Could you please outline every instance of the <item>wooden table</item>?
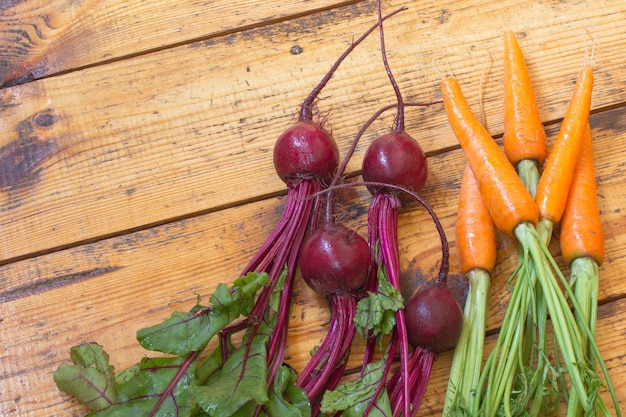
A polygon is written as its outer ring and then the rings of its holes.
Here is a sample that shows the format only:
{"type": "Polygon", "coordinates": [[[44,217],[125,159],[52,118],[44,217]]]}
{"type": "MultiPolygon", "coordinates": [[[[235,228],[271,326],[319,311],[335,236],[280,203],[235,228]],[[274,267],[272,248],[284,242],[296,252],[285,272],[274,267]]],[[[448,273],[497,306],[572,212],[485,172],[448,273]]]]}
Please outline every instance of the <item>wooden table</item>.
{"type": "MultiPolygon", "coordinates": [[[[112,0],[107,2],[54,0],[50,1],[0,1],[0,183],[0,416],[81,415],[85,410],[54,386],[53,373],[62,362],[69,362],[69,347],[93,340],[104,346],[117,370],[133,364],[145,353],[135,340],[135,330],[161,321],[175,310],[188,311],[198,294],[208,298],[218,282],[231,283],[277,221],[285,197],[285,185],[276,177],[272,162],[273,144],[280,132],[294,121],[300,103],[349,43],[376,21],[374,1],[249,1],[177,2],[112,0]]],[[[408,9],[385,24],[388,56],[406,101],[427,101],[439,99],[440,68],[453,69],[477,115],[483,108],[487,127],[499,141],[502,134],[502,32],[514,29],[524,50],[548,136],[553,141],[571,94],[576,74],[594,44],[595,80],[592,121],[600,210],[606,233],[607,258],[601,268],[598,343],[608,365],[623,408],[626,397],[626,279],[626,216],[626,124],[625,5],[622,0],[558,1],[390,1],[383,3],[386,12],[406,4],[408,9]]],[[[381,61],[377,35],[371,37],[348,58],[323,92],[317,105],[321,116],[327,118],[343,155],[357,129],[375,110],[395,100],[381,61]]],[[[440,216],[451,241],[453,270],[457,270],[453,235],[460,178],[465,159],[448,125],[442,105],[407,109],[407,128],[429,155],[430,176],[422,194],[440,216]]],[[[424,210],[409,204],[400,216],[400,245],[404,273],[422,282],[432,277],[439,260],[439,240],[424,210]]],[[[290,365],[302,370],[310,350],[325,336],[328,313],[323,299],[297,280],[287,356],[290,365]]],[[[516,262],[514,241],[500,235],[498,264],[491,291],[487,347],[492,345],[508,301],[507,280],[516,262]]],[[[451,357],[449,351],[437,359],[420,416],[440,415],[451,357]]],[[[341,193],[340,212],[349,225],[365,230],[368,191],[355,188],[341,193]]],[[[372,125],[347,168],[350,175],[357,175],[366,143],[392,126],[391,112],[372,125]]],[[[358,367],[364,342],[356,340],[349,368],[358,367]]],[[[558,255],[558,234],[550,248],[558,255]]]]}

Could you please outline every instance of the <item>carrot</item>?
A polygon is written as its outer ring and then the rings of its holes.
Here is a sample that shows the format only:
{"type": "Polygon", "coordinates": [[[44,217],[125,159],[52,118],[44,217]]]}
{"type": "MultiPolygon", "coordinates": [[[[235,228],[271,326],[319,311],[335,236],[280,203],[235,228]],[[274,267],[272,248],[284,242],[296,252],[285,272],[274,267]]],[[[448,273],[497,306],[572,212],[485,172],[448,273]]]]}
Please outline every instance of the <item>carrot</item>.
{"type": "MultiPolygon", "coordinates": [[[[515,407],[525,408],[526,371],[520,360],[520,343],[524,335],[524,323],[527,316],[536,310],[536,286],[540,287],[552,325],[559,357],[568,376],[570,383],[586,412],[598,407],[608,416],[602,396],[597,393],[602,383],[599,375],[590,367],[580,349],[581,334],[567,300],[559,285],[559,281],[565,288],[569,298],[573,297],[565,279],[559,268],[535,227],[538,211],[533,199],[504,154],[472,113],[455,79],[447,76],[442,83],[442,94],[449,122],[466,156],[478,183],[480,191],[495,225],[504,233],[516,238],[520,246],[524,261],[511,278],[517,277],[497,342],[486,363],[478,383],[482,391],[477,393],[477,399],[480,403],[481,414],[491,417],[503,409],[504,415],[512,415],[515,407]]],[[[596,344],[590,341],[602,364],[596,344]]],[[[589,335],[589,329],[583,323],[581,327],[589,335]]],[[[603,364],[603,372],[608,382],[608,374],[603,364]]],[[[578,302],[572,299],[575,309],[578,302]]],[[[532,410],[538,415],[541,410],[532,410]]]]}
{"type": "Polygon", "coordinates": [[[490,275],[496,263],[497,247],[497,237],[496,230],[483,200],[477,183],[469,164],[466,164],[460,190],[456,227],[456,243],[461,269],[468,279],[469,287],[463,314],[463,326],[461,335],[456,345],[451,366],[443,416],[455,415],[463,409],[471,410],[473,416],[477,410],[475,397],[472,393],[477,392],[482,362],[487,312],[488,295],[490,283],[490,275]]]}
{"type": "Polygon", "coordinates": [[[560,221],[565,207],[574,171],[580,152],[582,141],[590,110],[593,82],[593,67],[585,66],[579,73],[574,92],[554,145],[548,156],[544,169],[537,187],[536,200],[541,219],[545,219],[541,227],[546,229],[539,232],[547,236],[551,235],[552,225],[560,221]]]}
{"type": "Polygon", "coordinates": [[[488,132],[480,123],[473,114],[469,105],[463,95],[457,80],[452,77],[446,77],[442,83],[442,91],[444,103],[448,116],[449,122],[467,156],[471,168],[479,185],[480,190],[493,222],[498,229],[509,236],[513,237],[515,228],[520,224],[527,222],[534,224],[538,223],[538,213],[536,205],[532,197],[518,176],[510,162],[488,132]]]}
{"type": "Polygon", "coordinates": [[[580,155],[578,159],[563,215],[561,220],[560,241],[561,252],[567,264],[571,264],[576,258],[591,257],[599,266],[604,261],[605,241],[597,203],[596,188],[591,130],[587,123],[584,133],[580,155]]]}
{"type": "MultiPolygon", "coordinates": [[[[582,333],[583,337],[582,349],[588,356],[589,361],[594,367],[597,360],[587,337],[595,339],[599,282],[599,265],[603,264],[605,253],[605,240],[598,208],[591,129],[588,123],[585,129],[582,144],[581,153],[577,162],[569,194],[561,222],[560,244],[563,257],[570,266],[570,281],[574,294],[579,306],[577,317],[582,328],[582,323],[589,327],[590,335],[582,333]]],[[[568,415],[580,415],[581,405],[577,397],[572,395],[568,404],[568,415]]]]}
{"type": "Polygon", "coordinates": [[[496,262],[496,231],[486,206],[483,200],[474,175],[468,163],[466,164],[460,189],[459,204],[456,223],[456,242],[461,271],[465,274],[474,269],[482,269],[486,271],[492,271],[496,262]]]}
{"type": "Polygon", "coordinates": [[[540,117],[538,107],[523,53],[516,39],[513,31],[504,31],[504,134],[503,141],[505,153],[515,167],[520,161],[527,159],[536,161],[539,165],[543,165],[547,155],[546,135],[540,117]]]}
{"type": "Polygon", "coordinates": [[[535,196],[540,167],[544,164],[547,154],[546,136],[540,116],[529,74],[522,51],[513,32],[509,30],[504,32],[504,130],[503,143],[505,152],[532,196],[535,196]]]}
{"type": "MultiPolygon", "coordinates": [[[[504,31],[504,135],[503,139],[505,152],[510,161],[514,164],[520,178],[534,198],[540,176],[540,167],[544,164],[547,154],[546,135],[540,117],[529,74],[522,51],[512,31],[504,31]]],[[[548,342],[545,330],[547,323],[547,307],[540,286],[535,286],[536,312],[529,316],[525,324],[519,324],[519,331],[525,331],[521,349],[523,361],[529,371],[527,395],[519,400],[525,407],[532,402],[531,415],[544,405],[544,398],[557,396],[551,391],[549,380],[543,376],[550,369],[549,356],[541,353],[548,350],[548,342]]],[[[525,261],[520,251],[518,264],[521,268],[525,261]]]]}

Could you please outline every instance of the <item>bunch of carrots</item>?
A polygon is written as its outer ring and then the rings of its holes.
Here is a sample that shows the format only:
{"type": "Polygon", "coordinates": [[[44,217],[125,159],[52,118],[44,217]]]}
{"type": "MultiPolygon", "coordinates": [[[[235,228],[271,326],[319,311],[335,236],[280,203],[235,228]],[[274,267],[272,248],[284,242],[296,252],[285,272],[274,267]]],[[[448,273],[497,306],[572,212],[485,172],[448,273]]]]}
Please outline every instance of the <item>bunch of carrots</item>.
{"type": "Polygon", "coordinates": [[[571,101],[552,149],[548,154],[545,135],[522,51],[512,30],[504,33],[504,153],[472,112],[456,79],[448,75],[442,82],[443,100],[450,124],[467,158],[461,189],[457,222],[457,245],[461,267],[469,282],[469,290],[464,312],[464,328],[454,354],[443,416],[554,415],[565,397],[567,416],[594,415],[612,415],[599,392],[603,385],[609,390],[616,415],[621,415],[613,386],[595,340],[596,315],[600,264],[604,258],[604,238],[598,211],[593,161],[591,131],[588,121],[593,83],[593,66],[586,61],[579,73],[571,101]],[[483,365],[482,360],[490,279],[496,263],[496,230],[517,240],[519,248],[518,266],[510,279],[511,297],[495,346],[483,365]],[[570,280],[566,279],[547,247],[555,224],[560,224],[562,256],[570,267],[570,280]],[[555,342],[548,343],[547,329],[551,325],[555,342]]]}

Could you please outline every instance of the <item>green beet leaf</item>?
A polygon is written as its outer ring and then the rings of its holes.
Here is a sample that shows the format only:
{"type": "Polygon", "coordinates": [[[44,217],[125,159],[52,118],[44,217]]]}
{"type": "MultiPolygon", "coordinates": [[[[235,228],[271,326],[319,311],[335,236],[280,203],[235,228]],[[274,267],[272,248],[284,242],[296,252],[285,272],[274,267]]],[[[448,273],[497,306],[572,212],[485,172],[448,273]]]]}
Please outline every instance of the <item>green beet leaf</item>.
{"type": "Polygon", "coordinates": [[[294,369],[284,365],[279,368],[272,389],[269,394],[269,400],[265,407],[268,411],[268,416],[295,417],[311,417],[311,412],[310,403],[305,392],[300,388],[295,386],[297,379],[297,374],[294,369]]]}
{"type": "Polygon", "coordinates": [[[100,345],[93,343],[90,343],[71,348],[70,355],[73,365],[62,363],[54,374],[54,379],[59,389],[77,398],[91,410],[95,411],[103,409],[117,402],[118,395],[113,368],[109,364],[109,358],[100,345]]]}
{"type": "MultiPolygon", "coordinates": [[[[187,313],[176,312],[166,322],[138,331],[138,339],[144,348],[176,355],[168,358],[144,358],[137,364],[115,374],[102,347],[94,343],[90,343],[72,348],[70,354],[73,364],[61,364],[53,376],[58,388],[77,398],[93,412],[89,416],[106,417],[110,416],[131,417],[146,415],[153,417],[175,416],[180,417],[205,417],[209,415],[198,406],[196,399],[191,394],[191,387],[202,384],[195,378],[200,375],[204,381],[211,380],[221,365],[221,352],[219,348],[204,359],[200,366],[196,367],[197,359],[212,337],[224,327],[243,315],[248,315],[252,309],[257,291],[270,282],[267,273],[251,273],[237,279],[231,288],[220,284],[210,299],[212,306],[208,307],[201,306],[199,297],[195,306],[187,313]]],[[[265,379],[265,374],[261,373],[260,379],[265,379]]],[[[252,366],[251,375],[257,370],[252,366]]],[[[261,345],[267,342],[260,339],[261,345]]],[[[262,386],[267,391],[265,382],[262,386]]]]}
{"type": "Polygon", "coordinates": [[[384,268],[380,268],[378,274],[379,287],[377,292],[369,292],[367,297],[361,299],[358,303],[354,322],[358,333],[365,338],[376,337],[380,343],[382,338],[392,332],[396,324],[395,315],[396,311],[404,308],[404,302],[401,294],[394,286],[389,283],[385,273],[384,268]]]}
{"type": "Polygon", "coordinates": [[[223,365],[220,371],[211,378],[206,385],[190,387],[190,392],[196,399],[201,408],[213,417],[229,417],[251,400],[256,404],[264,404],[268,401],[267,378],[267,355],[266,346],[268,338],[263,336],[256,336],[250,343],[239,348],[232,353],[223,365]]]}
{"type": "Polygon", "coordinates": [[[170,416],[185,417],[190,417],[198,407],[189,393],[189,387],[194,383],[192,366],[186,366],[186,358],[179,357],[171,358],[143,358],[140,363],[134,370],[134,374],[118,386],[118,403],[90,415],[90,417],[130,417],[139,416],[166,417],[170,416]],[[153,409],[161,401],[159,408],[152,415],[153,409]],[[177,376],[179,372],[183,372],[181,376],[177,376]],[[173,380],[175,385],[171,386],[173,380]]]}
{"type": "Polygon", "coordinates": [[[195,370],[195,378],[199,386],[200,385],[204,385],[215,373],[219,371],[222,365],[222,351],[221,344],[218,344],[216,348],[205,358],[199,362],[195,370]]]}
{"type": "MultiPolygon", "coordinates": [[[[331,415],[339,411],[343,412],[342,416],[351,417],[358,417],[363,416],[368,405],[372,400],[379,386],[384,375],[384,369],[387,357],[386,353],[379,361],[373,362],[367,365],[364,375],[360,378],[346,383],[339,386],[334,390],[325,392],[320,408],[323,413],[327,413],[331,415]]],[[[376,399],[376,406],[372,407],[368,416],[375,417],[392,417],[392,411],[387,392],[383,389],[376,399]]]]}
{"type": "Polygon", "coordinates": [[[202,409],[212,417],[244,417],[252,415],[257,406],[267,404],[271,397],[268,391],[267,346],[277,322],[276,311],[278,307],[277,301],[282,291],[286,274],[284,269],[270,295],[269,308],[262,320],[255,326],[248,328],[242,339],[242,344],[237,348],[229,347],[229,356],[219,370],[213,370],[211,363],[215,363],[215,357],[202,372],[211,374],[205,385],[191,387],[190,391],[202,409]]]}
{"type": "Polygon", "coordinates": [[[219,284],[210,298],[211,307],[200,306],[199,302],[188,312],[174,312],[170,318],[159,324],[137,331],[137,338],[139,342],[145,349],[182,356],[204,348],[211,338],[227,325],[242,315],[247,315],[253,307],[256,293],[260,288],[268,284],[269,278],[266,273],[250,273],[237,279],[231,288],[224,284],[219,284]]]}

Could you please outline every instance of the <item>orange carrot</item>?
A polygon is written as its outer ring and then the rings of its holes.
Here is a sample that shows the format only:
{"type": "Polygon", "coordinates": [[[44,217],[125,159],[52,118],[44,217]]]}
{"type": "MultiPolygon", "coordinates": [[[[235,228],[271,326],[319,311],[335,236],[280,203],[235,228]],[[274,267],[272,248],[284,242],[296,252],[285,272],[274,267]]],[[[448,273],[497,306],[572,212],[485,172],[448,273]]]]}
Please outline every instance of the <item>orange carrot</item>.
{"type": "Polygon", "coordinates": [[[583,139],[581,152],[577,162],[565,209],[561,221],[561,227],[560,242],[562,254],[565,260],[569,265],[575,258],[591,257],[600,265],[604,260],[604,236],[597,203],[596,182],[594,171],[593,152],[591,130],[587,123],[583,139]]]}
{"type": "Polygon", "coordinates": [[[528,159],[536,161],[539,165],[543,165],[547,155],[546,136],[540,116],[530,78],[523,54],[513,31],[507,30],[504,34],[504,134],[503,140],[505,153],[513,165],[517,165],[521,160],[528,159]]]}
{"type": "Polygon", "coordinates": [[[592,66],[586,66],[580,71],[572,98],[554,145],[548,156],[544,169],[537,187],[536,200],[541,218],[548,220],[554,224],[559,222],[564,211],[574,171],[580,152],[582,140],[590,109],[593,81],[593,70],[592,66]]]}
{"type": "Polygon", "coordinates": [[[466,163],[460,190],[456,229],[456,244],[461,268],[468,281],[468,288],[466,302],[464,307],[463,326],[460,338],[457,342],[449,374],[449,380],[443,412],[444,417],[464,414],[468,411],[473,415],[477,414],[479,405],[475,394],[480,388],[480,381],[488,306],[488,297],[491,274],[496,262],[497,244],[496,230],[482,197],[478,184],[468,162],[466,163]]]}
{"type": "MultiPolygon", "coordinates": [[[[540,167],[544,164],[547,154],[546,135],[540,117],[529,74],[522,51],[512,31],[504,31],[504,149],[509,159],[515,166],[521,180],[534,198],[540,177],[540,167]]],[[[548,352],[548,339],[545,331],[547,320],[547,309],[540,285],[536,287],[536,307],[531,319],[525,325],[526,336],[521,342],[525,366],[529,371],[526,401],[532,404],[531,408],[537,410],[545,401],[545,397],[550,388],[547,383],[547,379],[541,377],[548,364],[548,355],[534,354],[537,350],[548,352]]],[[[520,245],[518,260],[518,267],[523,267],[525,262],[523,249],[520,245]]],[[[543,240],[548,243],[547,237],[543,240]]]]}
{"type": "Polygon", "coordinates": [[[496,260],[496,230],[482,197],[474,175],[469,165],[466,164],[460,189],[459,204],[456,223],[456,245],[462,272],[466,274],[473,269],[481,269],[491,272],[495,266],[496,260]]]}
{"type": "MultiPolygon", "coordinates": [[[[603,397],[597,393],[602,384],[601,376],[590,365],[581,346],[583,339],[580,333],[591,334],[589,326],[575,318],[561,285],[566,289],[575,309],[580,307],[573,297],[566,281],[536,227],[540,215],[535,202],[507,158],[484,127],[478,122],[464,98],[456,79],[447,76],[442,83],[442,96],[450,124],[464,152],[479,185],[481,194],[496,227],[504,233],[516,238],[524,254],[524,262],[515,272],[516,280],[496,344],[488,358],[480,378],[482,388],[475,391],[476,401],[486,417],[495,417],[498,412],[503,410],[505,415],[513,415],[513,408],[528,400],[524,391],[514,387],[516,376],[527,371],[520,360],[522,342],[525,335],[525,319],[541,305],[533,294],[540,293],[548,314],[551,318],[553,336],[570,383],[569,394],[586,412],[597,408],[606,409],[603,397]]],[[[599,363],[614,404],[618,410],[618,401],[605,364],[600,355],[594,339],[590,337],[586,342],[599,363]]]]}
{"type": "MultiPolygon", "coordinates": [[[[604,236],[597,203],[596,184],[594,169],[592,137],[590,127],[587,122],[583,138],[581,152],[575,168],[574,175],[561,222],[561,234],[560,242],[562,254],[565,260],[570,266],[570,283],[577,303],[576,307],[578,324],[581,330],[582,341],[581,348],[594,368],[596,363],[596,355],[590,341],[594,339],[596,334],[597,311],[599,284],[599,266],[604,260],[604,236]],[[589,333],[584,331],[585,326],[589,328],[589,333]]],[[[568,402],[568,415],[582,415],[582,406],[576,394],[572,393],[568,402]]]]}
{"type": "Polygon", "coordinates": [[[513,237],[515,228],[522,223],[527,222],[536,224],[538,220],[538,213],[536,205],[531,195],[525,187],[506,156],[488,132],[475,117],[463,95],[457,80],[452,77],[446,77],[442,83],[442,91],[444,103],[450,124],[467,157],[469,163],[479,185],[480,190],[493,222],[500,231],[513,237]]]}

